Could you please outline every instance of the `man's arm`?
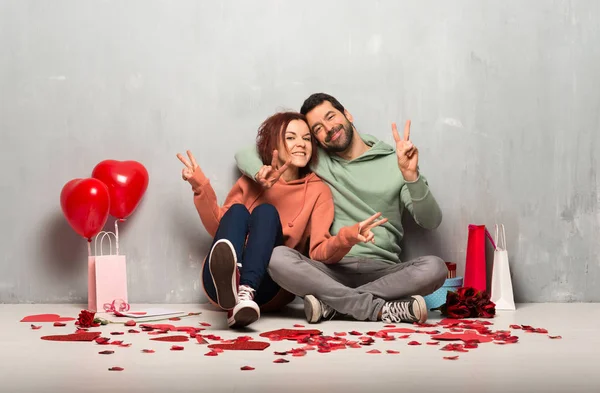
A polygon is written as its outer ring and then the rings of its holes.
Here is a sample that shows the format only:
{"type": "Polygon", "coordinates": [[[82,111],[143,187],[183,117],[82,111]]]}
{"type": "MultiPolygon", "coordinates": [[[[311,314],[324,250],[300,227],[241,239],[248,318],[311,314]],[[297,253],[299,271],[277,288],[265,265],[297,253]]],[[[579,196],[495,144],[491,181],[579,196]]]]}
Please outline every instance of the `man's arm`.
{"type": "Polygon", "coordinates": [[[426,229],[435,229],[441,224],[442,218],[442,213],[438,204],[430,190],[426,179],[420,174],[415,182],[406,182],[402,187],[400,193],[401,200],[411,214],[418,225],[426,229]]]}
{"type": "Polygon", "coordinates": [[[263,166],[262,160],[260,158],[256,149],[256,145],[252,144],[239,150],[235,155],[235,158],[238,169],[246,176],[255,181],[255,176],[263,166]]]}
{"type": "Polygon", "coordinates": [[[428,183],[424,177],[419,174],[418,163],[419,154],[418,149],[414,146],[410,140],[410,127],[411,123],[409,119],[405,125],[403,138],[400,137],[395,123],[392,123],[392,131],[394,139],[396,143],[396,152],[398,160],[398,166],[405,181],[400,191],[400,198],[418,224],[422,227],[428,229],[434,229],[438,227],[442,220],[442,214],[438,204],[429,189],[428,183]]]}

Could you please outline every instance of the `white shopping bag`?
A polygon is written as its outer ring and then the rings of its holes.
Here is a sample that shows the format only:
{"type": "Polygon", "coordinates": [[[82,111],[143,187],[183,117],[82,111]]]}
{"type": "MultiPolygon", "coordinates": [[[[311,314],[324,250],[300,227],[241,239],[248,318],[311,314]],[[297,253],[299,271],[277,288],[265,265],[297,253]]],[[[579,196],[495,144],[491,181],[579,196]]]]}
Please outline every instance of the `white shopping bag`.
{"type": "Polygon", "coordinates": [[[513,294],[513,290],[508,257],[506,246],[506,242],[505,229],[503,224],[499,225],[495,224],[495,242],[496,246],[494,254],[492,277],[492,282],[491,299],[496,305],[496,310],[515,310],[515,306],[513,294]]]}

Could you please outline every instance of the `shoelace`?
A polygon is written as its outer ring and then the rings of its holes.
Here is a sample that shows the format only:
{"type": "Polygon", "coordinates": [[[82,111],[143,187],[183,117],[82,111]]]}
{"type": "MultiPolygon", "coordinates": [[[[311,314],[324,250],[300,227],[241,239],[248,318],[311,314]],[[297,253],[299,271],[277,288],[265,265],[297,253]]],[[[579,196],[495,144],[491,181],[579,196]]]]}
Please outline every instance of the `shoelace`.
{"type": "Polygon", "coordinates": [[[248,286],[244,285],[240,285],[238,291],[238,297],[240,301],[245,300],[253,300],[255,290],[252,288],[248,286]]]}
{"type": "Polygon", "coordinates": [[[409,310],[409,302],[392,302],[387,304],[387,313],[389,318],[394,322],[400,322],[408,320],[415,320],[409,310]]]}

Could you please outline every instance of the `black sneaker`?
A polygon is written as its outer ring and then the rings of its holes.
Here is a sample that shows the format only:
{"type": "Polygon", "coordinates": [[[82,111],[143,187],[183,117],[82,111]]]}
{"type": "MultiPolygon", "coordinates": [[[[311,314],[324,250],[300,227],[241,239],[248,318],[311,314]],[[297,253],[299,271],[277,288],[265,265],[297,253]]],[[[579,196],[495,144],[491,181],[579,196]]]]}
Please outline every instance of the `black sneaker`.
{"type": "Polygon", "coordinates": [[[417,295],[407,298],[386,302],[382,309],[382,321],[388,323],[398,323],[403,322],[412,323],[416,322],[423,323],[427,320],[428,314],[424,297],[417,295]]]}
{"type": "Polygon", "coordinates": [[[332,319],[335,314],[335,310],[331,307],[325,304],[318,299],[312,295],[306,295],[304,298],[304,309],[307,322],[312,323],[318,323],[321,319],[326,318],[332,319]]]}

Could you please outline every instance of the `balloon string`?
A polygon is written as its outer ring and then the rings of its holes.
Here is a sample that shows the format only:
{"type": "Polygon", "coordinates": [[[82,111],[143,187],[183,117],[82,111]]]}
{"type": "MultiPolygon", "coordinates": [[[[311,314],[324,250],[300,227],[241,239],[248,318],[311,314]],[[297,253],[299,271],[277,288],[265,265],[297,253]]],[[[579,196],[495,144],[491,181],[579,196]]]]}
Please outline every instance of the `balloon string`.
{"type": "Polygon", "coordinates": [[[88,256],[92,256],[91,251],[91,240],[88,240],[87,246],[88,250],[88,256]]]}
{"type": "Polygon", "coordinates": [[[119,255],[119,238],[118,227],[118,223],[119,219],[115,220],[115,230],[116,248],[116,255],[119,255]]]}

